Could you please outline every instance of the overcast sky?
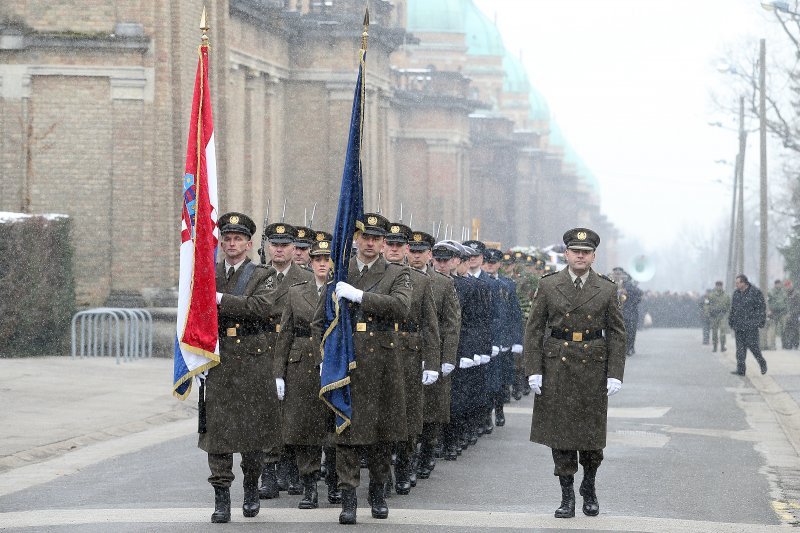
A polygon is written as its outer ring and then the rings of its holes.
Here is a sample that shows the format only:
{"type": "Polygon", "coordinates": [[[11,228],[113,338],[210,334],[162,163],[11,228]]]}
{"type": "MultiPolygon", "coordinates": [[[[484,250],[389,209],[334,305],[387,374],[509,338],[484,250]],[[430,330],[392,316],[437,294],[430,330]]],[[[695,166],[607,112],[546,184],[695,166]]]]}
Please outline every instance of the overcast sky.
{"type": "MultiPolygon", "coordinates": [[[[521,55],[532,82],[545,96],[568,141],[593,171],[601,185],[602,209],[627,238],[651,249],[681,238],[686,227],[711,232],[730,216],[732,168],[715,162],[720,159],[733,161],[738,147],[735,132],[709,126],[709,122],[720,121],[734,129],[736,117],[720,113],[711,93],[731,95],[724,76],[715,68],[728,49],[757,44],[758,39],[773,33],[777,41],[780,30],[772,24],[773,16],[761,8],[758,0],[475,0],[476,4],[498,24],[508,50],[521,55]]],[[[752,134],[748,151],[752,161],[757,161],[757,136],[752,134]]],[[[757,188],[757,166],[751,179],[757,188]]]]}

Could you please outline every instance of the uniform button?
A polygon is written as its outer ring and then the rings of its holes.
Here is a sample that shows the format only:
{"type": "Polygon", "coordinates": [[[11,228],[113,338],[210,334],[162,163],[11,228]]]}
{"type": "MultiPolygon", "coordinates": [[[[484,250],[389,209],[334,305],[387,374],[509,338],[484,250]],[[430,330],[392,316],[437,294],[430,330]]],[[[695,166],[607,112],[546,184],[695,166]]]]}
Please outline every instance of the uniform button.
{"type": "Polygon", "coordinates": [[[237,323],[235,326],[237,328],[241,327],[239,326],[241,325],[237,323]]]}
{"type": "Polygon", "coordinates": [[[402,335],[405,336],[407,335],[407,332],[402,332],[402,335]]]}
{"type": "Polygon", "coordinates": [[[584,348],[588,348],[588,344],[584,344],[583,346],[584,348]]]}
{"type": "Polygon", "coordinates": [[[390,347],[394,347],[394,343],[392,341],[390,344],[390,347]]]}
{"type": "Polygon", "coordinates": [[[562,359],[562,361],[566,361],[566,357],[562,357],[561,361],[562,359]]]}
{"type": "Polygon", "coordinates": [[[369,336],[372,336],[370,337],[374,336],[374,332],[369,332],[369,336]]]}
{"type": "Polygon", "coordinates": [[[368,317],[368,321],[372,321],[374,319],[372,317],[368,317]]]}
{"type": "Polygon", "coordinates": [[[236,344],[239,344],[240,343],[240,339],[236,339],[236,344]]]}
{"type": "Polygon", "coordinates": [[[588,335],[590,332],[590,330],[587,329],[586,332],[588,335]]]}
{"type": "Polygon", "coordinates": [[[588,360],[584,359],[582,361],[584,364],[588,362],[586,361],[588,360]]]}
{"type": "Polygon", "coordinates": [[[587,315],[587,319],[591,319],[591,315],[587,315]]]}
{"type": "Polygon", "coordinates": [[[568,328],[564,328],[564,331],[567,332],[570,330],[568,328]]]}
{"type": "Polygon", "coordinates": [[[374,352],[374,348],[370,348],[369,350],[371,353],[374,352]]]}
{"type": "Polygon", "coordinates": [[[568,342],[566,340],[564,343],[564,346],[568,346],[568,342]]]}
{"type": "Polygon", "coordinates": [[[261,353],[261,349],[259,349],[261,348],[257,349],[257,353],[261,353]]]}
{"type": "Polygon", "coordinates": [[[566,312],[565,317],[569,317],[570,315],[571,314],[567,313],[566,312]]]}

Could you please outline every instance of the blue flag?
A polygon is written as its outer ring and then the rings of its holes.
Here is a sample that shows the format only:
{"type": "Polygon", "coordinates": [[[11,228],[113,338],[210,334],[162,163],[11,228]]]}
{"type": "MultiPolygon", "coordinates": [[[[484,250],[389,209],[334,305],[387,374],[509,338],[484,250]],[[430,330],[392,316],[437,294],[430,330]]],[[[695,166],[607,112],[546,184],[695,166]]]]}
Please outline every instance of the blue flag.
{"type": "Polygon", "coordinates": [[[323,361],[322,367],[320,397],[336,414],[336,430],[339,434],[351,424],[352,406],[350,394],[350,372],[355,366],[352,322],[349,308],[343,299],[341,307],[334,291],[337,281],[347,281],[353,239],[356,229],[363,229],[363,194],[361,160],[360,156],[363,124],[364,94],[364,73],[366,53],[366,43],[364,39],[360,53],[359,74],[355,90],[346,156],[332,244],[333,278],[326,288],[324,333],[322,341],[323,361]]]}

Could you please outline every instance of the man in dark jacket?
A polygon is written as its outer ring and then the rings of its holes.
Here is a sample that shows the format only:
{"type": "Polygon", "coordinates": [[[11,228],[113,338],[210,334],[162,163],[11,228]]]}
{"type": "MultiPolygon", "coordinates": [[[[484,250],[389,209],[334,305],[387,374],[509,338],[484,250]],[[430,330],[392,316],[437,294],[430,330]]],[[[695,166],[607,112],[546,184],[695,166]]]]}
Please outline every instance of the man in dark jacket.
{"type": "Polygon", "coordinates": [[[761,352],[759,345],[759,329],[765,325],[766,317],[766,306],[763,294],[758,288],[752,285],[744,274],[740,274],[735,278],[736,290],[733,295],[728,322],[730,326],[735,332],[737,369],[731,373],[745,376],[745,366],[746,350],[749,348],[758,362],[762,374],[767,373],[767,364],[761,352]]]}

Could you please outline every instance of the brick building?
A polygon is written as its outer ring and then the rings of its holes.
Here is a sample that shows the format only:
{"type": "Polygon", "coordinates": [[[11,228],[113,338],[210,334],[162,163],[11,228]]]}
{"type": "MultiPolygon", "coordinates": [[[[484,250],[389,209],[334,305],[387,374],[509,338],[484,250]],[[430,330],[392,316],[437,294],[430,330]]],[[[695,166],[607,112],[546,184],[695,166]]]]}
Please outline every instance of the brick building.
{"type": "MultiPolygon", "coordinates": [[[[252,212],[260,228],[268,197],[276,207],[287,197],[287,222],[303,222],[303,212],[317,202],[316,228],[333,225],[355,80],[365,0],[132,0],[124,3],[111,0],[4,0],[0,12],[0,211],[57,212],[72,215],[77,295],[80,304],[128,301],[159,303],[177,283],[178,224],[188,121],[199,40],[199,15],[205,3],[209,13],[212,85],[221,209],[252,212]]],[[[367,102],[364,146],[365,208],[376,209],[380,195],[383,212],[397,217],[401,201],[417,227],[428,229],[438,221],[460,228],[480,219],[480,237],[507,245],[556,243],[565,224],[587,224],[607,235],[605,257],[612,257],[614,229],[600,213],[596,182],[553,125],[543,99],[530,84],[519,60],[505,49],[495,26],[468,0],[369,0],[371,20],[367,74],[367,102]],[[577,220],[564,221],[552,204],[556,195],[567,195],[583,206],[577,220]]]]}

